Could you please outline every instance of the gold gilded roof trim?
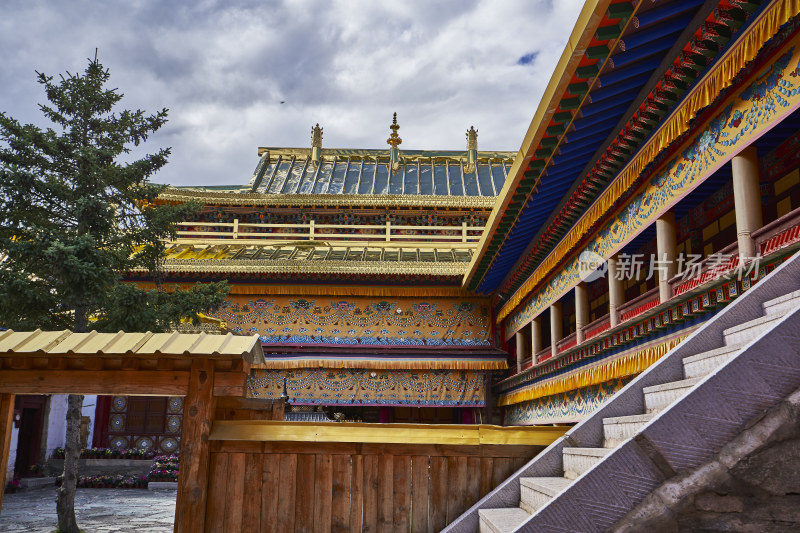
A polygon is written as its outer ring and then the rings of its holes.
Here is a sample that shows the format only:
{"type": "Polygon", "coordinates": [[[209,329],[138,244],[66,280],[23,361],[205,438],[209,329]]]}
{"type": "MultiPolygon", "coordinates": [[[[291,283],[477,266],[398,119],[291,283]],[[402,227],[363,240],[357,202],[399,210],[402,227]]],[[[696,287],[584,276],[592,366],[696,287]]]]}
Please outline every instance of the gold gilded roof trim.
{"type": "Polygon", "coordinates": [[[352,369],[395,370],[505,370],[509,367],[505,359],[462,360],[443,358],[425,360],[393,359],[384,359],[377,357],[371,360],[366,360],[359,358],[317,358],[311,357],[299,359],[291,358],[282,358],[274,359],[272,355],[265,363],[251,366],[253,369],[278,370],[306,369],[311,368],[352,369]]]}
{"type": "MultiPolygon", "coordinates": [[[[358,296],[404,298],[433,297],[456,298],[474,301],[478,304],[488,304],[488,298],[476,297],[474,293],[452,286],[391,286],[369,285],[305,285],[301,283],[277,284],[259,283],[247,284],[231,283],[229,287],[229,295],[288,295],[300,297],[317,296],[358,296]]],[[[162,290],[171,291],[176,287],[180,290],[188,290],[195,286],[194,282],[171,282],[162,287],[162,290]]],[[[134,282],[141,289],[156,289],[155,284],[148,282],[134,282]]]]}
{"type": "MultiPolygon", "coordinates": [[[[257,260],[227,260],[223,262],[215,260],[181,259],[168,260],[164,261],[164,269],[168,272],[202,272],[225,273],[325,273],[348,274],[397,274],[418,275],[461,276],[465,273],[468,263],[464,262],[458,263],[417,262],[419,261],[404,262],[400,261],[393,262],[327,261],[257,260]]],[[[146,269],[136,269],[132,272],[146,272],[146,269]]]]}
{"type": "Polygon", "coordinates": [[[490,196],[397,195],[380,195],[304,194],[280,194],[234,193],[174,188],[170,186],[159,195],[159,200],[164,201],[183,202],[193,200],[230,205],[269,207],[280,206],[314,206],[347,207],[359,206],[368,207],[421,207],[466,208],[491,210],[494,205],[496,197],[490,196]]]}
{"type": "MultiPolygon", "coordinates": [[[[356,160],[372,160],[379,159],[389,161],[389,149],[355,149],[323,148],[322,153],[323,158],[333,158],[345,160],[349,158],[356,160]]],[[[458,161],[467,159],[468,155],[467,151],[402,150],[400,159],[408,161],[428,160],[432,159],[458,161]]],[[[258,153],[259,157],[268,152],[270,159],[279,156],[286,158],[296,157],[301,158],[311,157],[311,148],[294,148],[258,147],[258,153]]],[[[478,161],[485,162],[491,160],[503,160],[510,164],[514,159],[517,153],[513,151],[477,151],[478,161]]]]}

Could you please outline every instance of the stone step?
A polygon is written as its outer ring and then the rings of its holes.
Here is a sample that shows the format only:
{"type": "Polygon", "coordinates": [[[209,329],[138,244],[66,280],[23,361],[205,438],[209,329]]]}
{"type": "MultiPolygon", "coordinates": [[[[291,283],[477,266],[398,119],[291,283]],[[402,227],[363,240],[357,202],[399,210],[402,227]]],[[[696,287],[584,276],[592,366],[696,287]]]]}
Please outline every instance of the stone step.
{"type": "Polygon", "coordinates": [[[518,507],[513,508],[491,509],[485,509],[479,510],[479,533],[509,533],[513,531],[531,516],[529,513],[518,507]]]}
{"type": "Polygon", "coordinates": [[[565,448],[563,450],[563,461],[564,477],[568,479],[575,479],[590,469],[598,463],[607,455],[613,451],[611,448],[565,448]]]}
{"type": "Polygon", "coordinates": [[[34,478],[24,478],[20,479],[20,490],[28,490],[39,489],[43,487],[56,487],[56,477],[36,477],[34,478]]]}
{"type": "Polygon", "coordinates": [[[794,309],[800,306],[800,290],[797,290],[790,293],[771,300],[765,301],[762,305],[765,315],[780,314],[785,314],[794,309]]]}
{"type": "Polygon", "coordinates": [[[520,495],[521,493],[520,507],[524,510],[531,514],[548,503],[555,496],[570,485],[572,481],[563,477],[536,477],[532,478],[520,478],[520,495]]]}
{"type": "Polygon", "coordinates": [[[774,323],[782,319],[784,313],[775,313],[752,320],[724,330],[723,334],[725,345],[746,344],[758,337],[766,330],[774,325],[774,323]]]}
{"type": "Polygon", "coordinates": [[[633,415],[618,417],[603,418],[604,440],[604,448],[614,448],[624,441],[636,435],[654,416],[653,414],[642,414],[638,415],[633,415]]]}
{"type": "Polygon", "coordinates": [[[687,379],[705,376],[713,371],[735,355],[745,344],[734,344],[729,346],[723,346],[719,348],[687,357],[683,359],[684,375],[687,379]]]}
{"type": "Polygon", "coordinates": [[[643,388],[645,401],[646,413],[655,413],[664,409],[691,389],[696,383],[700,381],[700,377],[696,377],[643,388]]]}

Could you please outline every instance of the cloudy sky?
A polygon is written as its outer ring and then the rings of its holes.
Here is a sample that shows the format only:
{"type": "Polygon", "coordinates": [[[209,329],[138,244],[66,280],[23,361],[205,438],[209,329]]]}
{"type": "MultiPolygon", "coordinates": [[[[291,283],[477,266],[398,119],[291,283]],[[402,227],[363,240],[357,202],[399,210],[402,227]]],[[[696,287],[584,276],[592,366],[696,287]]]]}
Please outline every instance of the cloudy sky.
{"type": "Polygon", "coordinates": [[[480,150],[517,150],[583,3],[578,0],[305,1],[207,0],[50,1],[2,0],[0,7],[0,109],[23,122],[42,123],[36,106],[45,99],[34,71],[50,74],[81,71],[98,47],[100,60],[112,73],[111,84],[126,94],[121,105],[153,112],[163,107],[169,108],[169,123],[147,143],[150,148],[172,146],[170,162],[153,181],[182,185],[247,184],[257,161],[257,146],[306,147],[310,142],[310,127],[318,121],[324,128],[324,147],[385,148],[392,112],[398,112],[403,149],[465,149],[465,131],[473,123],[478,130],[480,150]]]}

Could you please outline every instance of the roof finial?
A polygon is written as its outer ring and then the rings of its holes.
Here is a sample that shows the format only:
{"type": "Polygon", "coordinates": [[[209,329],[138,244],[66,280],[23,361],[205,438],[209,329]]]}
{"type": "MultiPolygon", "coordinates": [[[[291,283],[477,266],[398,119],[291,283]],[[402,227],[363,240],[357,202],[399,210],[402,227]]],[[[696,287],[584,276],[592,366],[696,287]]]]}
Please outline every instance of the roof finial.
{"type": "Polygon", "coordinates": [[[319,164],[321,159],[322,144],[323,130],[318,123],[311,129],[311,157],[312,161],[315,166],[319,164]]]}
{"type": "Polygon", "coordinates": [[[466,133],[467,143],[467,164],[464,170],[468,173],[474,172],[477,161],[477,136],[478,132],[472,125],[466,133]]]}
{"type": "Polygon", "coordinates": [[[467,143],[467,150],[478,150],[477,141],[478,131],[472,125],[469,130],[468,129],[466,133],[467,143]]]}
{"type": "Polygon", "coordinates": [[[321,148],[322,146],[323,128],[320,127],[318,123],[312,128],[311,133],[311,144],[312,148],[316,147],[321,148]]]}
{"type": "Polygon", "coordinates": [[[390,136],[387,140],[387,142],[390,146],[389,154],[390,160],[389,168],[393,172],[400,168],[400,152],[398,147],[402,142],[402,141],[397,132],[401,127],[397,123],[397,115],[396,111],[393,115],[393,120],[390,126],[392,132],[390,136]]]}
{"type": "Polygon", "coordinates": [[[397,115],[396,111],[393,115],[393,120],[390,126],[392,132],[390,136],[387,140],[387,143],[394,148],[396,148],[402,143],[402,139],[399,136],[397,132],[401,127],[397,124],[397,115]]]}

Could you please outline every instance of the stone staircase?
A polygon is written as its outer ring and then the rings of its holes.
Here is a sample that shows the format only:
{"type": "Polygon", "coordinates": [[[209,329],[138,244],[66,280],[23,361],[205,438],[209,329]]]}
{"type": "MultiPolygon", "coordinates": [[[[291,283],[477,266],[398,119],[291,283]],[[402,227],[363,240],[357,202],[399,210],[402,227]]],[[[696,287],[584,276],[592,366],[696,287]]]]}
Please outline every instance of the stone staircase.
{"type": "Polygon", "coordinates": [[[601,408],[571,430],[444,530],[450,532],[505,533],[515,531],[602,531],[611,527],[668,478],[699,466],[736,435],[756,416],[777,403],[800,385],[800,260],[797,256],[790,259],[713,318],[681,344],[620,391],[601,408]]]}

